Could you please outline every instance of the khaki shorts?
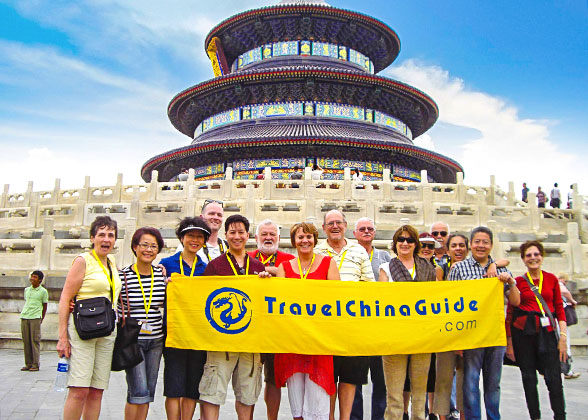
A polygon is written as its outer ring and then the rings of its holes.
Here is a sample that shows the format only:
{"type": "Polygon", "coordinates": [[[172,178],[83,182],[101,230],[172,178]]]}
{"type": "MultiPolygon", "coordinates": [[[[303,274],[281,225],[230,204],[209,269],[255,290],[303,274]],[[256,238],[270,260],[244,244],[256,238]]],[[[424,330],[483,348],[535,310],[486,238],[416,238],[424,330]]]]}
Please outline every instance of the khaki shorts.
{"type": "Polygon", "coordinates": [[[262,387],[262,367],[260,354],[228,352],[215,352],[209,351],[207,354],[207,361],[204,367],[204,372],[199,386],[200,400],[217,405],[223,405],[226,398],[228,384],[231,379],[236,400],[245,405],[253,405],[256,403],[262,387]]]}
{"type": "Polygon", "coordinates": [[[75,387],[89,387],[106,390],[108,386],[110,376],[113,350],[116,337],[116,328],[109,336],[85,340],[81,340],[78,335],[74,325],[73,316],[70,316],[68,324],[68,332],[71,348],[70,365],[68,379],[68,386],[75,387]]]}

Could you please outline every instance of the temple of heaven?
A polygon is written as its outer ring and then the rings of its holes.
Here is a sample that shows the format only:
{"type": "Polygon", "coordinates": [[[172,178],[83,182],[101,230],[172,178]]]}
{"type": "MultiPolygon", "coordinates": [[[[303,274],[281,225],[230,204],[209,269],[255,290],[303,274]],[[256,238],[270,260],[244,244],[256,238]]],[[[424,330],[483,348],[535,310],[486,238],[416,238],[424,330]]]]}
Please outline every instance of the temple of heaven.
{"type": "Polygon", "coordinates": [[[272,178],[287,179],[295,166],[302,168],[317,163],[325,170],[323,179],[343,179],[344,167],[359,168],[366,180],[381,180],[384,168],[389,168],[393,181],[420,181],[421,171],[426,168],[430,182],[454,183],[462,168],[458,163],[440,154],[415,146],[412,140],[428,130],[438,118],[438,107],[428,95],[406,84],[376,75],[394,61],[399,54],[400,42],[396,33],[384,23],[367,15],[333,7],[321,0],[307,1],[286,0],[276,5],[245,11],[222,21],[205,38],[205,48],[213,67],[215,78],[188,88],[174,97],[168,107],[168,116],[175,128],[192,139],[189,145],[160,154],[148,160],[142,167],[142,178],[150,182],[152,170],[158,170],[159,181],[169,181],[184,168],[194,168],[197,179],[223,178],[227,166],[232,166],[234,179],[253,179],[260,168],[272,167],[272,178]]]}

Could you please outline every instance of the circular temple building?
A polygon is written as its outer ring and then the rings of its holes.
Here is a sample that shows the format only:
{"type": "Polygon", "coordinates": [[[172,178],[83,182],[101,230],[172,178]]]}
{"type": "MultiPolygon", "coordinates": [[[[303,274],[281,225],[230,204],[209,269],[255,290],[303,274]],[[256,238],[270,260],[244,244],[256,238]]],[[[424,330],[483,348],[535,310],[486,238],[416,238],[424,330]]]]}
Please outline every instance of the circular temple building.
{"type": "Polygon", "coordinates": [[[396,33],[384,23],[367,15],[330,6],[323,1],[301,1],[289,0],[276,5],[247,11],[226,19],[211,30],[205,41],[205,49],[211,60],[216,77],[185,90],[172,99],[168,107],[168,115],[175,128],[192,139],[189,145],[160,154],[148,160],[142,167],[142,179],[150,181],[152,170],[158,170],[160,181],[167,181],[179,174],[182,168],[194,168],[197,179],[223,178],[227,166],[232,166],[234,179],[253,179],[260,168],[271,167],[274,179],[287,179],[295,166],[302,168],[317,163],[325,170],[323,179],[342,179],[344,167],[359,168],[366,180],[382,180],[383,168],[389,168],[393,181],[420,181],[421,171],[426,168],[430,182],[453,183],[462,168],[458,163],[440,154],[415,146],[412,140],[428,130],[438,119],[438,106],[428,95],[404,83],[376,75],[395,60],[400,50],[400,41],[396,33]]]}

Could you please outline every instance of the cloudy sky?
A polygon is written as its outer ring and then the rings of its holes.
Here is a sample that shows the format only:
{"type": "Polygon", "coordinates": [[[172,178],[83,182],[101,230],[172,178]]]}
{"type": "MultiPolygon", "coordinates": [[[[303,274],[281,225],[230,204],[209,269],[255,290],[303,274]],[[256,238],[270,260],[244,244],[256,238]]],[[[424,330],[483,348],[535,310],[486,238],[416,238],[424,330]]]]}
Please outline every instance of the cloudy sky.
{"type": "MultiPolygon", "coordinates": [[[[28,181],[34,181],[34,190],[51,189],[57,177],[65,187],[81,186],[87,174],[94,185],[114,184],[118,172],[124,173],[124,183],[141,183],[140,166],[151,156],[189,143],[189,138],[176,131],[167,118],[166,107],[173,96],[188,87],[214,77],[203,46],[204,37],[216,23],[238,12],[275,3],[262,1],[142,0],[0,0],[0,184],[11,184],[11,192],[24,191],[28,181]]],[[[548,190],[557,181],[565,192],[572,182],[578,182],[582,193],[588,193],[588,53],[588,2],[584,0],[496,0],[487,2],[459,0],[330,1],[331,5],[372,15],[393,27],[402,42],[399,58],[381,74],[413,85],[429,94],[440,107],[438,123],[414,143],[449,156],[464,165],[466,184],[487,185],[492,173],[503,190],[514,180],[517,191],[524,180],[534,191],[539,184],[548,190]]]]}

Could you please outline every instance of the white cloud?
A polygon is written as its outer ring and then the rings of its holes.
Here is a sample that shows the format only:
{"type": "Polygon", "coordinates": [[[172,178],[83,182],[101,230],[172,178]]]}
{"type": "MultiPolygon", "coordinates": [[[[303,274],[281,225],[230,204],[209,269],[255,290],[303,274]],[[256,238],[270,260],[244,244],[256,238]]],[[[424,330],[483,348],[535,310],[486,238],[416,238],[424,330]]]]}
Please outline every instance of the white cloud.
{"type": "Polygon", "coordinates": [[[425,133],[418,137],[418,138],[414,139],[414,144],[419,147],[434,151],[435,151],[435,145],[432,138],[429,134],[425,133]]]}
{"type": "Polygon", "coordinates": [[[565,140],[561,139],[556,140],[550,130],[558,131],[556,122],[540,119],[524,119],[520,117],[518,109],[504,100],[486,93],[469,89],[464,80],[451,76],[448,71],[436,66],[425,65],[414,60],[407,60],[398,66],[390,68],[385,74],[414,86],[431,96],[440,107],[439,123],[445,123],[446,127],[455,126],[459,129],[461,141],[457,143],[451,139],[451,130],[443,129],[443,136],[438,138],[415,139],[415,143],[435,144],[437,152],[447,155],[458,161],[464,168],[466,184],[476,185],[488,185],[490,175],[495,175],[498,184],[504,189],[508,189],[508,181],[514,181],[517,194],[524,180],[534,191],[538,185],[549,191],[554,182],[558,182],[564,192],[570,184],[588,179],[588,170],[578,157],[565,151],[566,145],[565,140]],[[463,131],[470,132],[469,138],[464,138],[463,131]]]}

